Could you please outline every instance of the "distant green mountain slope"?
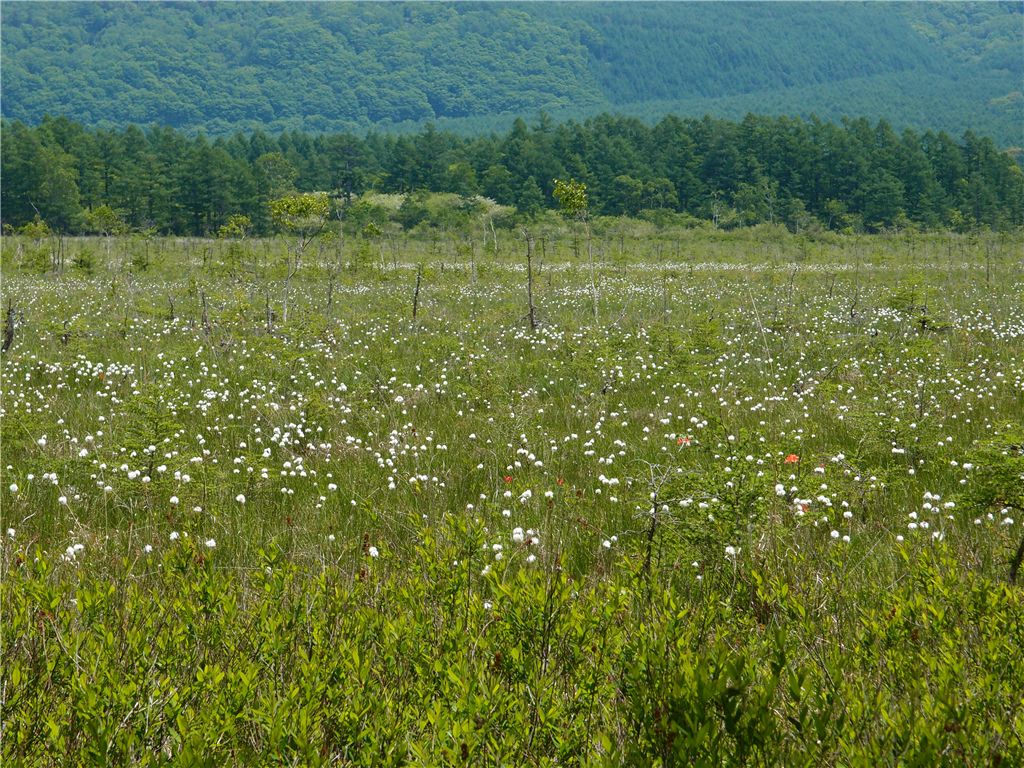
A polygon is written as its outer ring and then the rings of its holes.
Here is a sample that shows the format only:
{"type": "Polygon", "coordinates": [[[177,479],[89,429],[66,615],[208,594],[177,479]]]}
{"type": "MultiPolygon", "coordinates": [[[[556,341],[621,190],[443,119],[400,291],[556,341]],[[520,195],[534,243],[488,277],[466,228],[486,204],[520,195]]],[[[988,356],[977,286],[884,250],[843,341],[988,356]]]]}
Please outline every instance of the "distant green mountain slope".
{"type": "Polygon", "coordinates": [[[671,109],[693,115],[724,108],[731,115],[745,111],[886,117],[896,125],[987,133],[1003,145],[1021,145],[1024,116],[1022,4],[672,3],[410,3],[7,3],[2,8],[2,116],[35,123],[45,114],[66,114],[93,126],[156,123],[219,134],[239,128],[328,130],[416,126],[432,119],[454,128],[488,128],[507,124],[509,116],[546,110],[561,117],[580,117],[608,110],[654,118],[671,109]]]}

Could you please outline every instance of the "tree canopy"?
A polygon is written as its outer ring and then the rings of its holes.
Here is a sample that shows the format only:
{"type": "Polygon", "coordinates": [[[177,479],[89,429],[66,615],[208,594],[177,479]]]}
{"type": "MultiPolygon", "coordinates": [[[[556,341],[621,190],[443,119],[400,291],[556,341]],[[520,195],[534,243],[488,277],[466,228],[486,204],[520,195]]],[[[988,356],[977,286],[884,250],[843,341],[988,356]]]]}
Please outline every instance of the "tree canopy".
{"type": "Polygon", "coordinates": [[[610,110],[655,120],[669,113],[698,116],[707,113],[738,119],[747,113],[811,115],[837,120],[848,114],[887,119],[897,128],[942,129],[957,135],[969,128],[992,137],[1001,147],[1020,143],[1024,109],[1021,87],[1024,59],[1020,54],[1022,11],[1020,3],[339,3],[36,2],[5,4],[2,43],[3,116],[35,125],[46,115],[72,115],[86,125],[109,128],[152,123],[215,136],[253,129],[334,132],[369,128],[415,129],[430,120],[466,134],[510,126],[515,116],[545,110],[559,119],[580,119],[610,110]]]}

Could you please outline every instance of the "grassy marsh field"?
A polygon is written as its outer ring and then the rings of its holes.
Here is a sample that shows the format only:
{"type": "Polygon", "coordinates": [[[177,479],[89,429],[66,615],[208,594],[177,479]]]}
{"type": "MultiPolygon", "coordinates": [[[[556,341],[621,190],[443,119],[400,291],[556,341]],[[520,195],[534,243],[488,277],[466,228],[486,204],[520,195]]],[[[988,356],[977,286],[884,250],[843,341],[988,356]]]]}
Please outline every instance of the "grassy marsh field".
{"type": "Polygon", "coordinates": [[[533,231],[529,271],[526,240],[507,232],[361,239],[297,249],[294,240],[3,238],[5,349],[2,364],[2,591],[0,681],[4,765],[1024,765],[1024,589],[1010,577],[1024,534],[1024,245],[1018,233],[800,237],[762,227],[728,233],[686,230],[598,235],[592,275],[586,247],[565,230],[533,231]]]}

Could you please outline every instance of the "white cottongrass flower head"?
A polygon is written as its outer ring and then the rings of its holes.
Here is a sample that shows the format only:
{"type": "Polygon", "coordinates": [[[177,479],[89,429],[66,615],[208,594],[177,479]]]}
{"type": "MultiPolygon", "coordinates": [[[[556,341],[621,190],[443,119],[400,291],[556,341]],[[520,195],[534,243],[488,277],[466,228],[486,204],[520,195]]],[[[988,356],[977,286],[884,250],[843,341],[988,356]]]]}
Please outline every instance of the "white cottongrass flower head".
{"type": "Polygon", "coordinates": [[[85,548],[83,544],[78,543],[73,545],[68,545],[62,558],[65,562],[75,562],[77,557],[85,548]]]}

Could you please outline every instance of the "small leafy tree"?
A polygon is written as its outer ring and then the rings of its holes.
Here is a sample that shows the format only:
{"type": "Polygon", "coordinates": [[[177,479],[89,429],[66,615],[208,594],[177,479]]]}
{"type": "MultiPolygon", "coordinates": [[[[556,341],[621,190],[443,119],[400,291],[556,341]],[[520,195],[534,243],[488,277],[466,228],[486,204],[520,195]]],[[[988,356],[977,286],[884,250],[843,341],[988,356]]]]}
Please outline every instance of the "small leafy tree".
{"type": "Polygon", "coordinates": [[[52,236],[53,232],[48,224],[37,215],[33,220],[18,228],[15,233],[32,241],[31,246],[24,249],[24,257],[21,263],[21,267],[30,273],[45,274],[51,266],[49,253],[44,241],[52,236]]]}
{"type": "Polygon", "coordinates": [[[106,237],[121,234],[127,231],[127,226],[121,216],[108,205],[104,204],[85,212],[84,217],[85,226],[88,231],[106,237]]]}
{"type": "Polygon", "coordinates": [[[220,227],[217,234],[220,239],[229,241],[227,248],[227,264],[229,271],[233,272],[241,263],[245,250],[242,243],[252,230],[252,221],[247,215],[236,214],[229,217],[226,223],[220,227]]]}
{"type": "Polygon", "coordinates": [[[299,239],[295,250],[301,254],[315,237],[321,233],[327,225],[330,213],[330,200],[327,193],[322,192],[291,194],[274,200],[269,203],[272,220],[278,228],[297,235],[299,239]]]}
{"type": "Polygon", "coordinates": [[[284,297],[282,319],[287,323],[291,280],[300,269],[303,256],[308,245],[326,229],[330,214],[330,199],[326,192],[314,192],[289,195],[271,201],[269,205],[272,219],[278,228],[294,234],[298,238],[294,246],[288,253],[286,276],[284,286],[284,297]]]}
{"type": "Polygon", "coordinates": [[[580,221],[587,221],[589,215],[587,190],[586,185],[573,179],[566,181],[555,179],[553,195],[559,205],[560,210],[565,216],[580,221]]]}
{"type": "Polygon", "coordinates": [[[244,215],[236,214],[229,217],[226,223],[221,226],[218,231],[218,237],[222,239],[244,239],[251,232],[252,224],[250,217],[244,215]]]}
{"type": "Polygon", "coordinates": [[[37,216],[34,220],[23,225],[17,230],[17,234],[38,241],[51,236],[52,232],[47,223],[37,216]]]}
{"type": "Polygon", "coordinates": [[[555,179],[553,195],[559,205],[560,212],[567,218],[583,224],[586,236],[591,287],[592,305],[595,324],[598,319],[598,297],[593,256],[592,237],[589,218],[589,211],[587,189],[585,184],[571,178],[567,181],[555,179]]]}

